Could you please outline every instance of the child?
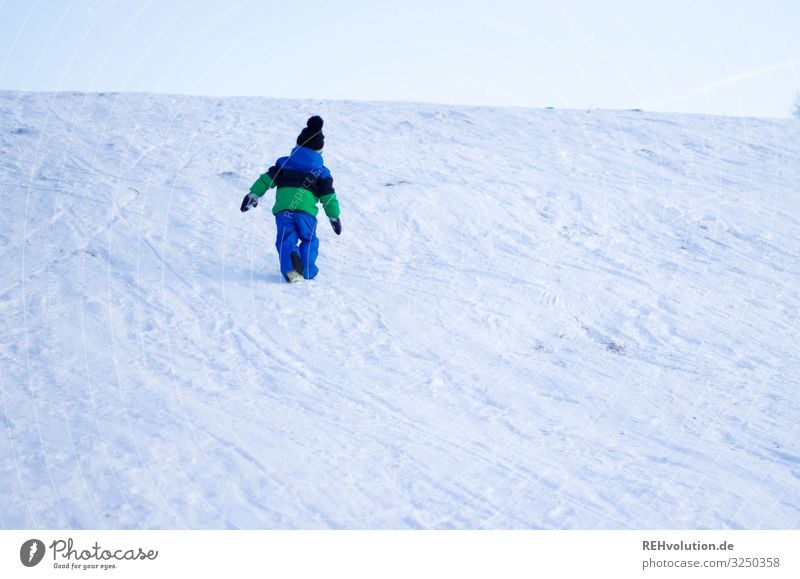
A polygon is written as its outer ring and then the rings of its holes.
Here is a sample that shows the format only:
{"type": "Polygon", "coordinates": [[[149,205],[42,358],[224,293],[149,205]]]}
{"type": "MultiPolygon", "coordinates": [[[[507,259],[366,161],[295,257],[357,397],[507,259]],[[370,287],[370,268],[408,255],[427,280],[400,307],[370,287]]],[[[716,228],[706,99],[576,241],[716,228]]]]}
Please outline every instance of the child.
{"type": "Polygon", "coordinates": [[[313,279],[318,273],[316,262],[319,244],[316,234],[318,203],[321,203],[336,235],[341,235],[340,211],[330,171],[324,166],[321,154],[325,141],[322,133],[323,119],[318,116],[311,116],[296,141],[297,145],[288,157],[280,157],[271,168],[257,179],[242,202],[241,211],[245,212],[258,205],[258,200],[273,186],[277,187],[275,203],[272,210],[276,220],[277,232],[276,248],[279,256],[281,273],[286,281],[294,283],[306,279],[313,279]]]}

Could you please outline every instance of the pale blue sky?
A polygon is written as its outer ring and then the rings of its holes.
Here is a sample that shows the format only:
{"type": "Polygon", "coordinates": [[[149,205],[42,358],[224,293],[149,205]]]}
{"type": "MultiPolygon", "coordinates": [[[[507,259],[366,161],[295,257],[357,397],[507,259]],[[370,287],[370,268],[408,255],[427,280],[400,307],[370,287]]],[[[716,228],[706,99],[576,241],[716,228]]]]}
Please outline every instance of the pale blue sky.
{"type": "Polygon", "coordinates": [[[158,92],[230,96],[239,95],[297,98],[422,101],[464,104],[572,108],[623,108],[787,118],[800,87],[800,3],[795,0],[643,0],[566,0],[559,2],[491,0],[381,2],[320,0],[264,1],[0,0],[0,89],[158,92]]]}

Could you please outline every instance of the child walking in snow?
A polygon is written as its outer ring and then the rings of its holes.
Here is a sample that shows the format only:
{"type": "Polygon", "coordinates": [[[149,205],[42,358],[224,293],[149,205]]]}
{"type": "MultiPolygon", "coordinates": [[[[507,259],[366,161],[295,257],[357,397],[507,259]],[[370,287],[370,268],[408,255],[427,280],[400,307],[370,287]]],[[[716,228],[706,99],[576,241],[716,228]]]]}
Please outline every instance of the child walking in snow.
{"type": "Polygon", "coordinates": [[[287,282],[297,282],[303,279],[313,279],[318,273],[316,262],[319,244],[316,234],[318,203],[321,203],[335,233],[341,235],[340,211],[330,171],[324,165],[321,153],[324,145],[324,136],[322,132],[323,120],[318,116],[312,116],[297,138],[295,147],[289,156],[279,158],[271,168],[256,180],[243,200],[240,211],[245,212],[258,205],[258,201],[271,187],[277,187],[275,203],[272,209],[276,221],[277,231],[276,247],[279,255],[281,273],[287,282]]]}

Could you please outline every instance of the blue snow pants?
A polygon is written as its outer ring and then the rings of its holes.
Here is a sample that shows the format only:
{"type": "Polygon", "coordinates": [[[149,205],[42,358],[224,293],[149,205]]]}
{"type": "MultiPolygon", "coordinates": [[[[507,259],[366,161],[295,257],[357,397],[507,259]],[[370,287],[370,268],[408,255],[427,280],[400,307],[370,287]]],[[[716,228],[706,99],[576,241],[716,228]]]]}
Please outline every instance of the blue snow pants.
{"type": "Polygon", "coordinates": [[[275,215],[277,230],[276,248],[280,259],[280,269],[284,278],[288,280],[287,273],[294,268],[291,258],[293,252],[299,253],[303,267],[303,278],[308,279],[313,279],[319,271],[316,265],[316,260],[318,255],[319,241],[316,235],[317,218],[302,211],[282,211],[275,215]]]}

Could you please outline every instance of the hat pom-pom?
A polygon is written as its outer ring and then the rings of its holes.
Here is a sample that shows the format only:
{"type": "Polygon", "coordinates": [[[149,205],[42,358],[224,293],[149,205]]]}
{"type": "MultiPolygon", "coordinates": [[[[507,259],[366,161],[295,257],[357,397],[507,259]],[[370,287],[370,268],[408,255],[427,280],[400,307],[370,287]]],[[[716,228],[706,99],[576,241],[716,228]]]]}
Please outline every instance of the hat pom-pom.
{"type": "Polygon", "coordinates": [[[319,116],[316,115],[309,118],[307,122],[307,127],[316,132],[318,132],[322,129],[323,125],[323,119],[319,116]]]}

